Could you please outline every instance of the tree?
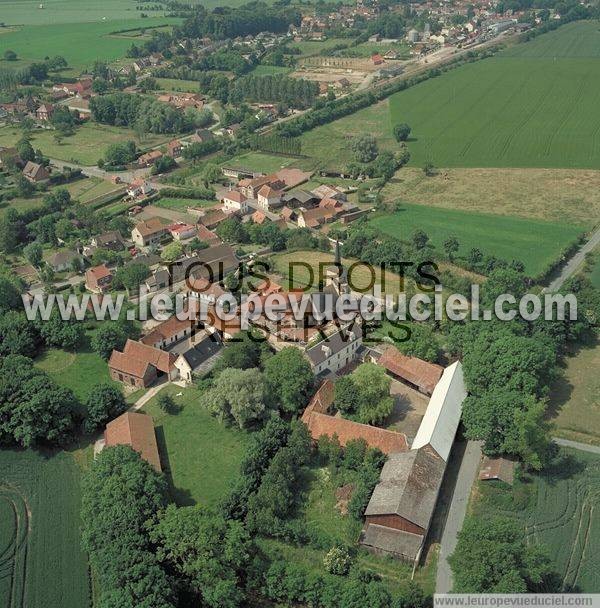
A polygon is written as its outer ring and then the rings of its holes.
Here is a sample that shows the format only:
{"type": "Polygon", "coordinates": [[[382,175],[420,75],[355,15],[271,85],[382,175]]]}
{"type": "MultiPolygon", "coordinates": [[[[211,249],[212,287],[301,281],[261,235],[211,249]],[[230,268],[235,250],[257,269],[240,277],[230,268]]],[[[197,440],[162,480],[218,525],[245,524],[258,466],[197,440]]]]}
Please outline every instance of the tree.
{"type": "Polygon", "coordinates": [[[453,236],[450,236],[444,241],[443,246],[444,250],[446,253],[451,263],[453,261],[454,255],[459,249],[459,242],[457,238],[453,236]]]}
{"type": "Polygon", "coordinates": [[[151,172],[152,175],[158,175],[164,173],[166,173],[176,167],[177,165],[176,161],[172,157],[165,155],[163,155],[155,161],[152,167],[151,172]]]}
{"type": "Polygon", "coordinates": [[[33,358],[37,353],[37,349],[40,339],[39,335],[34,324],[27,319],[24,313],[13,310],[3,311],[3,313],[0,317],[0,356],[6,356],[12,354],[17,354],[33,358]]]}
{"type": "Polygon", "coordinates": [[[414,323],[410,325],[410,338],[403,342],[397,344],[398,349],[403,353],[409,356],[412,356],[432,362],[437,362],[440,356],[440,347],[439,342],[434,332],[430,326],[423,323],[414,323]]]}
{"type": "Polygon", "coordinates": [[[117,288],[121,285],[129,292],[138,290],[140,285],[150,275],[150,270],[148,266],[140,262],[134,262],[120,268],[116,272],[113,281],[113,286],[117,288]]]}
{"type": "Polygon", "coordinates": [[[43,259],[43,249],[41,244],[37,242],[34,242],[24,247],[23,252],[25,258],[29,261],[31,265],[35,267],[39,267],[43,259]]]}
{"type": "Polygon", "coordinates": [[[161,253],[161,258],[168,262],[173,262],[179,259],[183,256],[184,250],[183,245],[179,240],[175,240],[164,247],[161,253]]]}
{"type": "Polygon", "coordinates": [[[215,381],[212,388],[203,396],[203,403],[209,411],[223,421],[233,421],[241,428],[247,428],[255,425],[265,417],[267,409],[265,402],[265,386],[263,378],[259,371],[255,369],[242,370],[231,368],[222,371],[215,381]]]}
{"type": "Polygon", "coordinates": [[[20,157],[23,161],[35,161],[35,152],[30,142],[27,138],[22,138],[17,142],[16,147],[18,153],[20,157]]]}
{"type": "Polygon", "coordinates": [[[116,608],[144,606],[150,608],[175,608],[175,597],[169,577],[161,567],[150,539],[149,525],[167,505],[168,486],[165,478],[128,446],[118,445],[104,448],[94,460],[82,481],[82,543],[89,556],[101,590],[99,601],[101,606],[116,608]]]}
{"type": "Polygon", "coordinates": [[[327,572],[334,575],[343,576],[347,575],[349,573],[352,563],[352,559],[348,551],[345,547],[334,546],[328,551],[323,560],[323,564],[327,572]]]}
{"type": "Polygon", "coordinates": [[[77,402],[71,390],[58,386],[45,372],[33,366],[33,361],[26,357],[11,354],[0,359],[0,443],[9,444],[17,444],[23,447],[31,447],[42,443],[63,444],[71,438],[74,427],[75,413],[77,402]]]}
{"type": "Polygon", "coordinates": [[[84,423],[84,428],[87,433],[92,433],[98,429],[103,427],[111,420],[117,417],[126,411],[128,406],[121,391],[117,386],[105,382],[93,386],[86,402],[86,415],[84,423]]]}
{"type": "Polygon", "coordinates": [[[47,346],[55,347],[73,351],[81,341],[84,331],[83,325],[79,322],[70,320],[62,320],[59,310],[56,307],[48,320],[39,319],[37,322],[40,334],[47,346]]]}
{"type": "Polygon", "coordinates": [[[105,322],[98,327],[91,338],[91,344],[92,350],[105,360],[108,360],[113,350],[117,350],[122,351],[128,337],[127,333],[123,325],[117,322],[105,322]]]}
{"type": "Polygon", "coordinates": [[[435,166],[430,162],[426,162],[423,167],[423,171],[426,176],[429,177],[435,175],[435,166]]]}
{"type": "Polygon", "coordinates": [[[150,534],[152,541],[157,547],[157,559],[175,572],[188,590],[201,596],[203,606],[214,608],[234,608],[246,605],[244,583],[253,550],[253,543],[241,522],[226,520],[202,506],[177,507],[171,504],[162,512],[156,525],[152,527],[150,534]]]}
{"type": "Polygon", "coordinates": [[[253,339],[250,332],[243,331],[236,334],[223,351],[213,368],[213,372],[217,374],[222,370],[229,368],[247,369],[250,368],[258,368],[264,360],[266,360],[270,353],[268,345],[266,342],[253,339]]]}
{"type": "Polygon", "coordinates": [[[528,546],[523,530],[512,519],[501,517],[484,518],[480,517],[468,517],[459,533],[457,546],[449,561],[454,577],[453,591],[457,593],[524,593],[536,591],[545,578],[551,573],[550,561],[538,546],[528,546]]]}
{"type": "Polygon", "coordinates": [[[8,49],[4,52],[3,56],[5,61],[16,61],[18,57],[17,58],[17,54],[12,50],[8,49]]]}
{"type": "Polygon", "coordinates": [[[364,134],[354,139],[351,144],[351,147],[358,162],[367,163],[372,161],[378,156],[378,148],[376,140],[372,135],[364,134]]]}
{"type": "Polygon", "coordinates": [[[48,60],[46,63],[48,67],[48,70],[53,71],[57,71],[67,68],[68,64],[65,58],[59,55],[57,55],[48,60]]]}
{"type": "Polygon", "coordinates": [[[204,168],[202,172],[202,179],[206,188],[207,188],[213,183],[217,182],[222,176],[221,169],[216,164],[212,163],[207,163],[204,168]]]}
{"type": "Polygon", "coordinates": [[[309,363],[299,350],[293,347],[285,347],[266,362],[264,368],[264,376],[271,396],[281,411],[292,414],[296,413],[306,406],[314,383],[314,377],[309,363]]]}
{"type": "Polygon", "coordinates": [[[423,249],[428,246],[429,241],[429,237],[423,230],[419,230],[419,229],[414,231],[411,237],[412,242],[416,249],[423,249]]]}
{"type": "Polygon", "coordinates": [[[393,133],[395,138],[397,142],[405,142],[408,138],[411,132],[411,128],[408,124],[404,123],[399,123],[394,126],[393,133]]]}
{"type": "Polygon", "coordinates": [[[161,410],[165,413],[170,414],[174,414],[178,409],[175,403],[173,398],[170,394],[165,392],[161,392],[157,397],[157,404],[161,410]]]}
{"type": "Polygon", "coordinates": [[[104,160],[106,164],[117,166],[125,165],[136,160],[136,147],[135,142],[131,141],[126,142],[110,144],[107,148],[104,154],[104,160]]]}
{"type": "Polygon", "coordinates": [[[21,238],[22,224],[19,214],[15,209],[11,207],[6,210],[2,216],[0,216],[0,251],[7,253],[13,253],[15,250],[21,238]]]}
{"type": "Polygon", "coordinates": [[[0,316],[11,310],[15,310],[22,307],[21,292],[22,287],[19,282],[15,277],[3,276],[0,273],[0,316]]]}
{"type": "Polygon", "coordinates": [[[353,380],[350,376],[343,376],[336,381],[334,391],[334,400],[336,408],[344,414],[347,415],[351,415],[359,409],[360,405],[360,397],[357,391],[357,388],[353,380]]]}

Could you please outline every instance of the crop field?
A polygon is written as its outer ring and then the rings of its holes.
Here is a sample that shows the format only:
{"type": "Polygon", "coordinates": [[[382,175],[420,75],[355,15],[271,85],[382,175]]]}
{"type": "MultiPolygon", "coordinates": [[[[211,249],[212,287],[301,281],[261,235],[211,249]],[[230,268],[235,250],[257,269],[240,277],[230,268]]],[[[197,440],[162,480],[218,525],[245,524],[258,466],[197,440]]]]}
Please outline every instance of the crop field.
{"type": "MultiPolygon", "coordinates": [[[[101,21],[81,23],[53,23],[45,25],[28,25],[0,35],[0,51],[7,49],[15,50],[19,58],[29,61],[41,61],[47,56],[61,55],[66,59],[70,67],[79,69],[90,68],[97,58],[108,62],[124,57],[132,42],[131,38],[109,35],[115,31],[177,23],[178,19],[156,18],[150,17],[146,19],[139,18],[123,20],[101,21]]],[[[0,1],[0,6],[5,3],[0,1]]]]}
{"type": "Polygon", "coordinates": [[[535,276],[545,269],[555,258],[583,232],[584,228],[566,223],[555,223],[502,216],[445,209],[434,209],[421,205],[404,204],[392,215],[382,215],[371,220],[371,224],[383,232],[402,239],[409,239],[414,230],[423,230],[430,238],[432,244],[441,251],[444,241],[450,236],[455,236],[460,244],[458,255],[466,255],[473,248],[478,248],[484,253],[509,261],[515,259],[524,262],[527,275],[535,276]]]}
{"type": "MultiPolygon", "coordinates": [[[[54,130],[37,130],[32,133],[31,142],[34,148],[40,148],[43,153],[51,158],[88,165],[94,165],[104,153],[110,144],[130,140],[134,141],[139,145],[148,147],[161,144],[169,140],[169,136],[161,135],[147,135],[141,143],[133,130],[93,123],[86,123],[79,127],[72,136],[66,137],[59,143],[53,138],[54,130]]],[[[0,127],[0,145],[12,147],[23,135],[20,129],[10,126],[0,127]]]]}
{"type": "Polygon", "coordinates": [[[296,48],[300,50],[300,54],[295,57],[306,57],[319,54],[321,52],[329,49],[340,44],[347,44],[352,41],[347,38],[332,38],[321,41],[312,41],[308,40],[290,44],[290,48],[296,48]]]}
{"type": "Polygon", "coordinates": [[[597,550],[600,539],[600,516],[596,508],[600,494],[600,456],[579,451],[561,449],[559,455],[547,470],[524,481],[517,480],[512,488],[500,482],[479,483],[479,499],[474,508],[476,513],[509,515],[516,522],[521,521],[526,537],[531,543],[545,548],[559,576],[563,591],[594,592],[598,589],[600,570],[600,555],[597,550]]]}
{"type": "Polygon", "coordinates": [[[199,88],[198,81],[163,78],[156,78],[160,90],[168,92],[198,92],[199,88]]]}
{"type": "Polygon", "coordinates": [[[79,491],[79,469],[72,456],[65,452],[56,454],[25,451],[1,450],[0,455],[0,605],[6,608],[44,608],[57,605],[63,608],[79,608],[89,605],[89,585],[87,561],[80,548],[79,491]]]}
{"type": "Polygon", "coordinates": [[[524,169],[456,168],[441,170],[428,178],[420,168],[406,167],[396,173],[395,177],[386,184],[382,191],[384,201],[394,203],[398,200],[435,207],[513,216],[561,223],[567,218],[570,223],[580,225],[588,229],[600,220],[600,171],[576,169],[524,169]]]}
{"type": "Polygon", "coordinates": [[[439,167],[489,167],[600,168],[600,116],[596,111],[600,98],[600,28],[593,22],[576,22],[524,44],[513,47],[489,59],[466,65],[392,96],[386,101],[304,134],[303,151],[314,154],[325,163],[346,163],[353,158],[347,144],[348,137],[361,132],[372,133],[378,140],[380,148],[393,150],[398,148],[391,136],[392,125],[403,121],[412,126],[412,132],[408,144],[411,155],[410,165],[422,167],[428,161],[439,167]]]}
{"type": "Polygon", "coordinates": [[[297,159],[286,156],[282,156],[261,152],[249,152],[234,157],[226,162],[222,163],[224,166],[237,167],[248,169],[252,171],[260,171],[266,173],[275,172],[283,168],[289,167],[292,165],[296,166],[297,159]]]}
{"type": "Polygon", "coordinates": [[[551,420],[555,426],[554,435],[568,439],[593,444],[600,446],[600,378],[589,371],[600,369],[600,342],[595,341],[579,345],[577,352],[566,358],[564,367],[561,371],[561,376],[554,382],[550,392],[550,404],[551,420]]]}
{"type": "Polygon", "coordinates": [[[85,203],[97,197],[110,192],[117,188],[112,182],[98,178],[92,177],[90,178],[77,180],[64,186],[70,193],[72,198],[81,202],[85,203]]]}
{"type": "Polygon", "coordinates": [[[175,402],[181,409],[177,414],[166,414],[159,409],[154,398],[143,408],[144,412],[150,414],[154,419],[162,465],[168,479],[173,499],[180,505],[196,503],[213,506],[225,495],[231,483],[237,476],[247,440],[246,434],[232,427],[227,427],[209,414],[200,403],[200,393],[198,389],[173,386],[162,389],[172,395],[175,402]]]}

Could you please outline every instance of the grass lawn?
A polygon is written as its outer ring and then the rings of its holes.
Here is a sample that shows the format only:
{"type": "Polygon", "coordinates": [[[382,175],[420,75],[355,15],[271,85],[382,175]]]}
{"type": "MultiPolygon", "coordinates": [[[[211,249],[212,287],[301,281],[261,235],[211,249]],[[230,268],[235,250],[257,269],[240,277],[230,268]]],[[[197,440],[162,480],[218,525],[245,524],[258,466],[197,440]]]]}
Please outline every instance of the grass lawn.
{"type": "MultiPolygon", "coordinates": [[[[29,61],[41,61],[47,56],[61,55],[67,60],[69,67],[80,69],[90,68],[95,60],[100,59],[108,62],[124,57],[132,42],[131,38],[109,35],[115,31],[177,23],[179,19],[153,18],[141,19],[133,13],[130,19],[108,20],[103,22],[100,18],[95,21],[91,17],[87,23],[67,23],[53,22],[42,25],[28,25],[2,35],[2,48],[14,50],[20,58],[29,61]]],[[[85,14],[80,5],[70,0],[73,9],[85,14]]]]}
{"type": "Polygon", "coordinates": [[[281,66],[261,65],[257,65],[252,71],[252,75],[258,76],[273,75],[282,74],[286,74],[292,71],[292,68],[281,66]]]}
{"type": "Polygon", "coordinates": [[[153,202],[153,205],[161,208],[170,209],[181,210],[185,212],[188,207],[209,207],[215,205],[217,201],[202,200],[185,198],[180,198],[164,197],[166,198],[161,198],[153,202]]]}
{"type": "Polygon", "coordinates": [[[560,378],[556,380],[550,392],[550,409],[552,421],[555,425],[555,435],[568,439],[600,445],[600,378],[591,371],[600,369],[600,342],[591,342],[581,345],[577,353],[567,358],[560,378]]]}
{"type": "Polygon", "coordinates": [[[286,156],[282,156],[261,152],[249,152],[235,157],[221,164],[225,166],[239,167],[255,171],[259,171],[268,174],[293,165],[297,162],[297,159],[286,156]]]}
{"type": "Polygon", "coordinates": [[[595,262],[593,266],[589,277],[592,284],[595,288],[600,289],[600,255],[598,255],[595,262]]]}
{"type": "Polygon", "coordinates": [[[85,203],[99,196],[115,190],[117,186],[109,181],[94,177],[90,177],[73,182],[64,186],[70,193],[72,198],[81,202],[81,203],[85,203]]]}
{"type": "Polygon", "coordinates": [[[527,539],[533,543],[545,547],[566,592],[596,592],[599,584],[600,556],[596,550],[600,536],[600,516],[595,509],[600,488],[600,456],[573,450],[561,449],[555,461],[542,473],[528,477],[524,481],[516,480],[513,489],[501,482],[478,482],[473,512],[480,515],[500,514],[510,517],[516,525],[521,526],[527,539]]]}
{"type": "Polygon", "coordinates": [[[426,161],[440,167],[487,167],[600,168],[600,115],[595,111],[600,93],[600,32],[596,22],[574,22],[525,44],[514,46],[492,58],[462,66],[407,90],[395,94],[387,100],[303,135],[303,150],[326,163],[346,164],[351,158],[347,138],[363,131],[376,136],[382,149],[395,149],[396,144],[391,138],[392,125],[403,121],[412,126],[412,132],[408,143],[412,166],[422,167],[426,161]]]}
{"type": "Polygon", "coordinates": [[[394,43],[388,44],[373,42],[366,42],[355,46],[353,46],[343,50],[336,51],[334,56],[346,57],[367,58],[377,53],[384,55],[389,51],[395,51],[398,55],[398,59],[406,59],[410,58],[410,50],[407,44],[401,43],[394,43]]]}
{"type": "Polygon", "coordinates": [[[88,345],[84,345],[74,353],[54,348],[45,349],[35,360],[36,366],[48,373],[57,383],[72,390],[81,402],[85,402],[93,386],[102,382],[113,382],[110,378],[107,363],[98,355],[91,350],[88,345]]]}
{"type": "Polygon", "coordinates": [[[288,46],[291,48],[295,48],[300,49],[300,54],[293,57],[297,58],[305,57],[317,55],[322,51],[329,49],[340,44],[349,44],[352,40],[348,38],[332,38],[322,41],[302,41],[297,43],[293,43],[288,46]]]}
{"type": "Polygon", "coordinates": [[[226,493],[231,483],[237,476],[247,440],[247,435],[237,429],[223,425],[208,413],[200,404],[201,392],[194,388],[182,388],[171,386],[162,390],[171,393],[176,403],[182,407],[181,411],[174,415],[165,414],[158,408],[155,397],[142,410],[153,416],[155,424],[163,468],[168,477],[173,498],[180,505],[196,503],[207,505],[215,505],[226,493]]]}
{"type": "MultiPolygon", "coordinates": [[[[41,149],[43,153],[51,158],[88,165],[95,165],[102,156],[110,144],[131,140],[142,146],[151,146],[163,143],[173,138],[165,135],[148,135],[141,143],[132,130],[94,123],[87,123],[77,128],[74,135],[64,138],[60,144],[54,140],[54,130],[35,130],[32,135],[32,146],[41,149]]],[[[16,127],[6,126],[0,128],[0,145],[7,146],[13,146],[22,136],[22,131],[16,127]]]]}
{"type": "Polygon", "coordinates": [[[87,560],[81,549],[80,526],[80,470],[72,454],[65,452],[56,453],[0,449],[0,549],[2,553],[2,568],[0,572],[0,604],[7,608],[45,608],[51,606],[66,608],[80,608],[90,604],[87,560]]]}
{"type": "Polygon", "coordinates": [[[514,216],[560,222],[568,218],[569,223],[589,226],[595,224],[600,216],[600,172],[593,170],[571,169],[524,169],[454,168],[438,171],[436,175],[427,178],[421,168],[404,167],[382,189],[383,199],[387,202],[405,201],[429,206],[514,216]]]}
{"type": "MultiPolygon", "coordinates": [[[[325,274],[325,269],[333,263],[333,254],[312,250],[275,254],[269,258],[273,266],[273,270],[286,279],[289,287],[302,288],[309,286],[311,291],[317,288],[319,281],[319,273],[325,274]],[[301,264],[308,264],[311,270],[301,264]]],[[[356,291],[373,291],[369,287],[373,281],[371,270],[366,264],[350,259],[341,259],[348,273],[349,280],[352,284],[352,289],[356,291]],[[358,264],[352,268],[353,263],[358,264]]],[[[374,268],[375,284],[382,284],[382,290],[389,294],[398,294],[401,290],[399,275],[386,271],[383,280],[385,284],[385,290],[382,281],[382,273],[380,268],[374,268]]]]}
{"type": "Polygon", "coordinates": [[[162,78],[156,78],[160,90],[170,92],[198,92],[199,88],[199,85],[197,81],[189,80],[185,80],[162,78]]]}
{"type": "Polygon", "coordinates": [[[443,241],[450,236],[455,236],[460,244],[459,255],[466,255],[473,248],[478,248],[483,252],[509,261],[516,259],[524,262],[526,272],[531,276],[537,275],[583,232],[582,228],[565,222],[561,224],[517,218],[445,209],[434,209],[421,205],[414,205],[402,203],[400,209],[393,214],[381,215],[371,220],[371,224],[383,232],[402,239],[408,239],[415,230],[420,229],[427,233],[435,247],[442,250],[443,241]]]}

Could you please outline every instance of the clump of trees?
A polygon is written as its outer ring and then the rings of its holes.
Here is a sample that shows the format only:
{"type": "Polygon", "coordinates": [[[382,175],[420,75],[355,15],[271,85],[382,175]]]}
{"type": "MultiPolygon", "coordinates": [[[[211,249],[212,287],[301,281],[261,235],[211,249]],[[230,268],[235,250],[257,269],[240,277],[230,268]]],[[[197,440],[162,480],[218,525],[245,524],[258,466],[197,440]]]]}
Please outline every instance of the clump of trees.
{"type": "Polygon", "coordinates": [[[363,363],[350,374],[342,377],[335,384],[335,406],[344,416],[365,424],[378,425],[389,416],[393,409],[394,401],[390,394],[391,379],[385,372],[384,368],[372,363],[363,363]]]}
{"type": "Polygon", "coordinates": [[[86,432],[91,433],[103,427],[111,420],[117,417],[126,411],[128,407],[122,392],[119,387],[113,384],[104,382],[96,385],[92,387],[86,403],[86,417],[84,423],[84,428],[86,432]]]}
{"type": "Polygon", "coordinates": [[[229,99],[230,103],[239,103],[243,101],[270,103],[282,103],[289,107],[306,108],[312,105],[319,92],[317,83],[303,79],[296,79],[283,75],[269,75],[259,76],[251,74],[236,80],[230,90],[229,99]]]}

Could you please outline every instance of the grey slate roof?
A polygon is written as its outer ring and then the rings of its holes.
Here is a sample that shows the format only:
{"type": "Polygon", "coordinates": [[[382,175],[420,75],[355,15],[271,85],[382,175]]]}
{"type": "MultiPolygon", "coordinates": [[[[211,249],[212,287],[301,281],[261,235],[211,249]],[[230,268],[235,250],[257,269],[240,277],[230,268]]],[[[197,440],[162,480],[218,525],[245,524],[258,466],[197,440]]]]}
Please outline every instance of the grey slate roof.
{"type": "Polygon", "coordinates": [[[234,251],[229,245],[223,244],[207,248],[198,252],[195,256],[179,260],[170,266],[171,275],[175,283],[186,279],[186,275],[190,276],[208,278],[213,282],[220,279],[223,275],[237,267],[238,261],[234,251]]]}
{"type": "Polygon", "coordinates": [[[362,337],[362,327],[357,323],[353,323],[351,328],[342,328],[314,346],[306,350],[306,354],[310,360],[313,366],[317,366],[345,348],[349,342],[355,341],[362,337]]]}
{"type": "Polygon", "coordinates": [[[386,515],[395,514],[427,530],[434,509],[445,468],[445,461],[430,448],[426,447],[418,450],[411,450],[407,452],[390,454],[381,472],[380,480],[375,488],[370,501],[365,512],[365,516],[386,515]]]}

